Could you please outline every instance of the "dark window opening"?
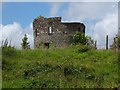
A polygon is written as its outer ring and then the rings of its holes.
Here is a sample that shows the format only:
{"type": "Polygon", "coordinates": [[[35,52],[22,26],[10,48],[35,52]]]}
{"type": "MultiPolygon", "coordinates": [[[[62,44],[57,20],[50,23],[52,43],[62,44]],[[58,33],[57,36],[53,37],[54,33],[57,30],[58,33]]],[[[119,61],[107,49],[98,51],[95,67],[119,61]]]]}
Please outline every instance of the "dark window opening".
{"type": "Polygon", "coordinates": [[[39,36],[40,33],[39,32],[37,28],[35,31],[35,35],[36,37],[39,36]]]}
{"type": "Polygon", "coordinates": [[[35,31],[35,35],[37,38],[37,28],[35,31]]]}
{"type": "Polygon", "coordinates": [[[80,27],[79,29],[78,27],[78,31],[81,31],[80,27]]]}
{"type": "Polygon", "coordinates": [[[63,34],[67,34],[67,31],[63,31],[63,34]]]}
{"type": "Polygon", "coordinates": [[[50,43],[44,43],[44,48],[45,48],[49,49],[50,45],[50,43]]]}

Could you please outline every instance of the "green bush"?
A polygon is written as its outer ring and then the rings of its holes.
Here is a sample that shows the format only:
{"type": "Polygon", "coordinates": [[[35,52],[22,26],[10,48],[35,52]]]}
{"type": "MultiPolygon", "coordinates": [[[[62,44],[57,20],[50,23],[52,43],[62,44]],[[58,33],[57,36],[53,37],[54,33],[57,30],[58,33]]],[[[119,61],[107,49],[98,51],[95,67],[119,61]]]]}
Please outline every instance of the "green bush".
{"type": "MultiPolygon", "coordinates": [[[[96,44],[93,39],[89,36],[85,36],[85,34],[80,32],[76,32],[71,38],[72,39],[70,39],[72,44],[75,45],[80,45],[78,44],[90,46],[92,48],[97,49],[96,44]]],[[[84,51],[84,50],[83,49],[83,51],[84,51]]]]}
{"type": "Polygon", "coordinates": [[[7,57],[14,56],[17,54],[17,50],[13,47],[2,47],[2,55],[5,56],[9,56],[7,57]]]}
{"type": "Polygon", "coordinates": [[[12,57],[16,58],[17,54],[17,50],[13,47],[9,46],[8,47],[4,46],[6,47],[2,47],[2,69],[8,70],[12,70],[13,63],[14,64],[16,64],[11,61],[13,60],[8,58],[14,58],[12,57]]]}
{"type": "Polygon", "coordinates": [[[79,45],[78,49],[77,47],[77,51],[78,53],[82,52],[86,52],[91,50],[91,47],[86,45],[79,45]]]}
{"type": "Polygon", "coordinates": [[[78,32],[76,32],[73,37],[72,39],[74,40],[72,40],[74,45],[79,44],[86,45],[87,41],[87,38],[86,38],[84,33],[78,32]]]}

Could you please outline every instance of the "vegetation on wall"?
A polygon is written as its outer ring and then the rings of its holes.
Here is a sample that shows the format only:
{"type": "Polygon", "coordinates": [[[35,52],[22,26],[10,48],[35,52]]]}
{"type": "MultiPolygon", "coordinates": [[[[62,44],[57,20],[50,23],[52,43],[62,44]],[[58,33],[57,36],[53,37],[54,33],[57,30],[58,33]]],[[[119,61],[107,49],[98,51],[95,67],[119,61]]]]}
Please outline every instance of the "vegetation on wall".
{"type": "Polygon", "coordinates": [[[42,18],[43,18],[45,17],[41,15],[37,17],[37,19],[42,18]]]}

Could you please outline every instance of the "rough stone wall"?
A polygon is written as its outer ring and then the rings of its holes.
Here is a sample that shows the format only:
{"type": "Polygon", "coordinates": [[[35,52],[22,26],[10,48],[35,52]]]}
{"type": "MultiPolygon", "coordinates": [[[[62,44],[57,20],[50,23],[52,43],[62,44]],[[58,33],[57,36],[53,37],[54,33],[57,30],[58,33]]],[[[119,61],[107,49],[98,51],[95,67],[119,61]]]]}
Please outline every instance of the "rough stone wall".
{"type": "Polygon", "coordinates": [[[51,43],[49,44],[57,47],[62,47],[70,44],[71,43],[70,41],[70,37],[77,31],[84,32],[85,34],[85,25],[81,23],[67,23],[61,22],[61,17],[47,18],[42,17],[34,19],[33,23],[34,37],[34,44],[35,48],[40,48],[38,47],[43,46],[44,43],[51,43]],[[51,27],[51,32],[50,30],[51,27]]]}

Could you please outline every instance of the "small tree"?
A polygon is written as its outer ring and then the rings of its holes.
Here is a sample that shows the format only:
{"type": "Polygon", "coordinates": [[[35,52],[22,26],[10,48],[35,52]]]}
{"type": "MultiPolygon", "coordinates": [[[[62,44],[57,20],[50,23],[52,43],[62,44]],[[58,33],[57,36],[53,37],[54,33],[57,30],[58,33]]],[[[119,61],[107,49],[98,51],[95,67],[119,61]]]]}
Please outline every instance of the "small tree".
{"type": "Polygon", "coordinates": [[[96,49],[97,48],[95,44],[93,39],[89,36],[85,36],[85,34],[81,32],[76,32],[73,37],[73,43],[74,45],[78,44],[87,45],[85,46],[90,46],[92,48],[96,49]]]}
{"type": "Polygon", "coordinates": [[[86,45],[87,41],[87,38],[86,38],[84,33],[78,32],[76,32],[73,37],[73,42],[75,45],[78,44],[86,45]]]}
{"type": "Polygon", "coordinates": [[[25,33],[23,40],[22,38],[22,44],[21,42],[22,48],[23,49],[30,49],[30,47],[27,36],[25,33]]]}

